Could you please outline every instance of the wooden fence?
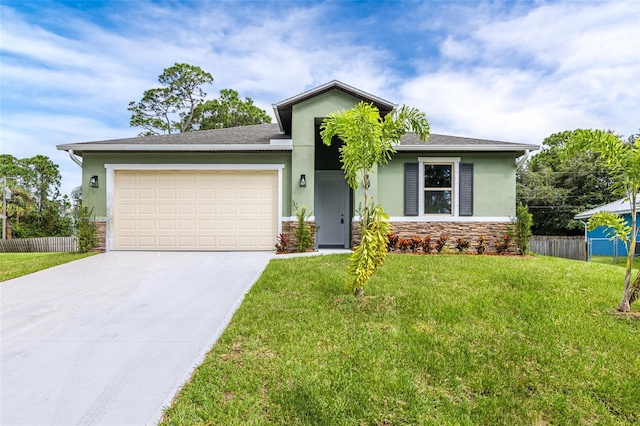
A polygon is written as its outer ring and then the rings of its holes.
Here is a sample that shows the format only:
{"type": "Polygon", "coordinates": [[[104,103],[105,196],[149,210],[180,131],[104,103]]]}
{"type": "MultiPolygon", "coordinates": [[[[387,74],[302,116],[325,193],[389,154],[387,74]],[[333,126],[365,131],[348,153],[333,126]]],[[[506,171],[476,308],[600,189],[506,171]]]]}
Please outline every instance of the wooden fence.
{"type": "Polygon", "coordinates": [[[532,236],[530,243],[530,251],[538,254],[569,259],[580,260],[587,261],[587,250],[585,241],[583,236],[576,237],[556,236],[532,236]]]}
{"type": "Polygon", "coordinates": [[[55,237],[33,238],[20,238],[0,240],[0,253],[31,252],[73,252],[77,251],[77,238],[72,236],[73,237],[55,237]]]}

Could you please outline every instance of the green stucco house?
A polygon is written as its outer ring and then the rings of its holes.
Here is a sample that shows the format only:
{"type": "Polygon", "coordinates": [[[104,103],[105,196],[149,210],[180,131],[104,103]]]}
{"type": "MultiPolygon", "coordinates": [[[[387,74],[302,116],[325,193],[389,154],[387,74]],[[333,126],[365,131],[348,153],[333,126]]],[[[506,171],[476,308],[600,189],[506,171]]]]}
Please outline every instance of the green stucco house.
{"type": "MultiPolygon", "coordinates": [[[[166,135],[58,145],[58,149],[68,151],[72,159],[82,166],[83,203],[92,209],[98,220],[102,249],[110,250],[273,250],[279,233],[290,234],[297,223],[292,211],[292,200],[312,213],[310,220],[318,226],[316,241],[318,247],[352,247],[358,237],[357,214],[359,196],[347,186],[341,168],[336,143],[329,147],[322,144],[319,134],[321,120],[332,112],[349,109],[361,101],[374,104],[383,115],[392,111],[397,105],[338,81],[333,81],[273,105],[277,123],[166,135]]],[[[412,134],[406,134],[391,162],[377,168],[369,190],[390,216],[394,232],[405,236],[422,235],[462,237],[471,241],[486,234],[488,243],[502,236],[515,210],[517,159],[539,146],[432,134],[426,144],[412,134]]]]}

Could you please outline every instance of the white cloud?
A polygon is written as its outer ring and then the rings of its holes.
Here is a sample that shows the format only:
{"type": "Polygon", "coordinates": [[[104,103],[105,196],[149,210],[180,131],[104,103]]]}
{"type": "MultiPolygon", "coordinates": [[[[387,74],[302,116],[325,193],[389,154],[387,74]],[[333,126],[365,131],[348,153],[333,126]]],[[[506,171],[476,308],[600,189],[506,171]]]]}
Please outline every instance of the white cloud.
{"type": "Polygon", "coordinates": [[[481,24],[476,20],[470,32],[448,37],[441,45],[442,61],[436,69],[432,67],[402,85],[402,101],[421,107],[433,118],[436,132],[449,132],[473,136],[533,143],[539,143],[553,132],[577,128],[609,128],[626,135],[636,131],[640,114],[640,80],[637,76],[640,69],[640,30],[636,24],[640,17],[640,9],[632,2],[586,3],[573,2],[544,5],[516,15],[500,16],[494,20],[486,14],[481,24]]]}

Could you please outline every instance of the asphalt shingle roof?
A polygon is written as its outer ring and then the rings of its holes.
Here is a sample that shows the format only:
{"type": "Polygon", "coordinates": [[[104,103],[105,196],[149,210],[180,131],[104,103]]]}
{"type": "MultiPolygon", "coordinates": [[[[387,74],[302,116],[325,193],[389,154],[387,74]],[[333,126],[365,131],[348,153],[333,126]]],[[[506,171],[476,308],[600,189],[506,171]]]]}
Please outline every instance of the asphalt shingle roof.
{"type": "MultiPolygon", "coordinates": [[[[269,145],[271,140],[290,140],[291,136],[280,132],[278,124],[273,123],[265,124],[189,132],[164,135],[83,142],[72,145],[83,145],[87,144],[98,145],[142,145],[146,144],[165,145],[269,145]]],[[[475,146],[479,147],[498,144],[506,148],[523,149],[523,145],[518,143],[436,134],[431,134],[427,142],[423,142],[413,133],[408,133],[402,137],[400,146],[406,147],[427,148],[434,145],[441,146],[450,146],[455,148],[475,146]]]]}
{"type": "Polygon", "coordinates": [[[226,144],[269,144],[272,139],[290,139],[290,136],[280,132],[278,124],[269,124],[264,124],[227,128],[179,133],[164,135],[137,137],[98,141],[84,142],[80,144],[100,144],[119,145],[156,144],[160,145],[164,144],[168,145],[181,144],[187,145],[226,144]]]}

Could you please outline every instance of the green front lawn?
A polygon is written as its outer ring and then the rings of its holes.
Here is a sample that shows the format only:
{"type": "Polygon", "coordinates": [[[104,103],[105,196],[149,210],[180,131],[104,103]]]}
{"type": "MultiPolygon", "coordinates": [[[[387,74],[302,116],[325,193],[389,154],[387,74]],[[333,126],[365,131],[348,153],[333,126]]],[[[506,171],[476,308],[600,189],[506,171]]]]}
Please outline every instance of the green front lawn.
{"type": "Polygon", "coordinates": [[[77,254],[75,253],[0,253],[0,281],[4,281],[62,264],[93,255],[94,253],[77,254]]]}
{"type": "Polygon", "coordinates": [[[235,315],[232,322],[166,413],[165,425],[205,424],[216,425],[309,425],[600,424],[636,424],[640,422],[639,357],[640,323],[637,317],[623,317],[609,313],[621,297],[624,269],[613,266],[542,257],[451,256],[392,255],[366,290],[366,296],[357,300],[343,291],[347,255],[273,260],[235,315]]]}

